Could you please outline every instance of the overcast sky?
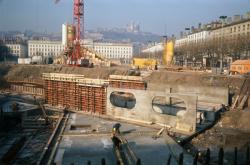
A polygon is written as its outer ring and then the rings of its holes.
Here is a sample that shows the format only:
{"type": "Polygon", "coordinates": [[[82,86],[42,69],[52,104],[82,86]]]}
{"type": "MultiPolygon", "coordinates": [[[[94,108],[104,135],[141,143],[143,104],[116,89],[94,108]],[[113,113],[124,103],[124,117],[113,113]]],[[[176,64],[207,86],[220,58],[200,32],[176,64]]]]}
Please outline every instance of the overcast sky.
{"type": "MultiPolygon", "coordinates": [[[[86,29],[95,29],[99,27],[107,28],[118,27],[125,27],[129,22],[133,21],[140,24],[142,30],[159,34],[164,34],[165,30],[168,35],[173,34],[177,34],[186,27],[197,26],[199,22],[204,23],[218,19],[219,16],[223,15],[232,16],[236,14],[244,14],[248,11],[250,11],[250,0],[85,0],[85,25],[86,29]]],[[[73,0],[61,0],[58,4],[54,4],[54,0],[0,0],[0,30],[18,30],[22,31],[26,29],[30,29],[35,31],[60,32],[61,30],[61,24],[67,22],[72,22],[72,8],[73,0]]]]}

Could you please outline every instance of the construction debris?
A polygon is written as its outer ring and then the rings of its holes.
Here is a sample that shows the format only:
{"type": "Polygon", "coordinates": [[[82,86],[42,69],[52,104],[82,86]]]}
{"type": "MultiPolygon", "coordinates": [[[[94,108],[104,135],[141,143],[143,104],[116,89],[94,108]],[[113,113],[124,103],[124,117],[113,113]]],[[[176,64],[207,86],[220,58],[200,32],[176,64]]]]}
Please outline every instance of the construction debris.
{"type": "Polygon", "coordinates": [[[166,128],[162,128],[157,132],[158,133],[151,138],[155,139],[159,138],[161,134],[162,134],[165,129],[166,128]]]}

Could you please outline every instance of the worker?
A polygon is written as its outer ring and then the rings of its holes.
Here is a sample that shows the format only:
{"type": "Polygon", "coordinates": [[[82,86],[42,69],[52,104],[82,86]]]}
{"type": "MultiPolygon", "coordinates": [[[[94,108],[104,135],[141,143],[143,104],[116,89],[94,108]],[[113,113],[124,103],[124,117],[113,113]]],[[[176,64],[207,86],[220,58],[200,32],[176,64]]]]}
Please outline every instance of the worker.
{"type": "Polygon", "coordinates": [[[112,138],[111,138],[115,147],[118,148],[120,148],[121,144],[121,141],[118,136],[120,134],[120,130],[121,124],[119,123],[117,123],[113,125],[112,132],[112,138]]]}
{"type": "Polygon", "coordinates": [[[115,136],[114,136],[110,139],[112,139],[114,146],[115,147],[119,149],[121,146],[121,141],[119,137],[115,136]]]}
{"type": "Polygon", "coordinates": [[[115,136],[118,134],[120,134],[120,130],[121,124],[119,123],[117,123],[113,125],[112,133],[114,137],[115,136]]]}
{"type": "Polygon", "coordinates": [[[155,70],[158,70],[158,65],[156,63],[155,67],[155,70]]]}
{"type": "Polygon", "coordinates": [[[119,123],[117,123],[113,125],[113,128],[112,131],[114,137],[116,134],[120,134],[120,130],[121,124],[119,123]]]}
{"type": "Polygon", "coordinates": [[[34,94],[33,98],[34,100],[34,104],[36,104],[36,96],[34,94]]]}
{"type": "Polygon", "coordinates": [[[200,112],[199,124],[202,124],[203,123],[205,119],[204,112],[200,112]]]}

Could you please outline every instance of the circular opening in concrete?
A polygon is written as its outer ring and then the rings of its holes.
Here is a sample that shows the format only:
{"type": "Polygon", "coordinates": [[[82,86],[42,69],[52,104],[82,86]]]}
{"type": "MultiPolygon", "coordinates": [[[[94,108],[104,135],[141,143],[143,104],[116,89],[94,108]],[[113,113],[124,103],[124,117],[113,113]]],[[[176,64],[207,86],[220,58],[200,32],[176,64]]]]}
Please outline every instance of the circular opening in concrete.
{"type": "Polygon", "coordinates": [[[170,115],[174,116],[181,115],[186,112],[186,107],[185,103],[181,99],[175,98],[171,98],[171,102],[168,97],[162,96],[155,96],[152,100],[152,109],[156,112],[162,114],[170,115]]]}
{"type": "Polygon", "coordinates": [[[122,107],[120,108],[132,109],[134,108],[136,103],[136,99],[134,95],[132,93],[117,91],[115,91],[110,94],[110,101],[113,106],[122,107]]]}

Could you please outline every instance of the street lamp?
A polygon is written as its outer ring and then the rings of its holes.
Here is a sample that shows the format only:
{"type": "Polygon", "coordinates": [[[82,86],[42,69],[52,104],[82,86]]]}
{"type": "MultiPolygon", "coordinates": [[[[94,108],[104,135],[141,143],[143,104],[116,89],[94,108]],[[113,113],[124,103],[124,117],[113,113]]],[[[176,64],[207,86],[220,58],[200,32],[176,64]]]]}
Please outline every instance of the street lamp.
{"type": "Polygon", "coordinates": [[[223,44],[224,34],[223,28],[224,26],[224,22],[227,17],[228,16],[221,16],[219,17],[222,21],[221,34],[220,49],[221,47],[221,55],[220,68],[220,72],[222,75],[223,71],[223,49],[222,51],[223,47],[222,49],[223,44]]]}
{"type": "MultiPolygon", "coordinates": [[[[186,45],[187,46],[186,49],[187,53],[186,51],[185,65],[187,68],[188,66],[188,43],[189,45],[188,38],[188,34],[185,36],[187,36],[187,40],[186,45]]],[[[187,27],[186,26],[185,31],[189,32],[190,30],[191,29],[187,27]]]]}

